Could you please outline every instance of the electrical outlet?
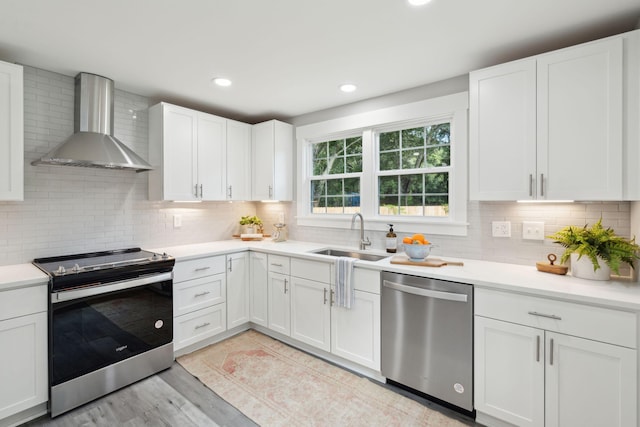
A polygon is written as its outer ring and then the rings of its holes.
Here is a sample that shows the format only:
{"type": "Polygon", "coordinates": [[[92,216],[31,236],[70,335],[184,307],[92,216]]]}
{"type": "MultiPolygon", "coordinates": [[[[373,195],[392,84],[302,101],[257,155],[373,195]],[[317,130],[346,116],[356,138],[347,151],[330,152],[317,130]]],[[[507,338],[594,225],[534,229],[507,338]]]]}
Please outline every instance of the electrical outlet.
{"type": "Polygon", "coordinates": [[[544,222],[534,222],[524,221],[523,226],[522,235],[523,239],[544,240],[544,222]]]}
{"type": "Polygon", "coordinates": [[[173,218],[173,224],[174,228],[180,228],[182,225],[182,219],[181,215],[174,215],[173,218]]]}
{"type": "Polygon", "coordinates": [[[492,221],[492,237],[511,237],[511,225],[510,221],[492,221]]]}

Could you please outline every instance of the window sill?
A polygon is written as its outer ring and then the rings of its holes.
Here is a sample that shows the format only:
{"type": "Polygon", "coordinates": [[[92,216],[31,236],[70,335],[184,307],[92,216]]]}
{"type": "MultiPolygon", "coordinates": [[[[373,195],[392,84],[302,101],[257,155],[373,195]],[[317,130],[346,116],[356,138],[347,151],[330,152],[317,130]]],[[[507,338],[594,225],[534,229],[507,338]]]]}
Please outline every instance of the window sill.
{"type": "MultiPolygon", "coordinates": [[[[398,233],[412,233],[421,232],[432,235],[467,236],[469,223],[463,222],[440,221],[427,219],[417,220],[413,218],[402,218],[390,217],[386,218],[380,217],[369,218],[365,216],[365,229],[373,231],[388,231],[388,224],[392,223],[394,230],[398,233]]],[[[298,226],[305,226],[326,228],[347,229],[351,229],[351,215],[337,215],[333,216],[320,218],[316,216],[300,216],[296,217],[296,222],[298,226]]],[[[355,225],[359,228],[359,223],[355,225]]]]}

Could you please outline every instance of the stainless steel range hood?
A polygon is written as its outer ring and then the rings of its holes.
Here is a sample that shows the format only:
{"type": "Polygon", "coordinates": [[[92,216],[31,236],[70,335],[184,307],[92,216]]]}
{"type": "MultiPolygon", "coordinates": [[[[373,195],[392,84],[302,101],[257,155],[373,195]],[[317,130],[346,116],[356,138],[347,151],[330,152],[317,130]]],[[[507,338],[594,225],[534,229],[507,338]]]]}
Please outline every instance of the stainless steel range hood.
{"type": "Polygon", "coordinates": [[[152,169],[151,165],[113,136],[114,122],[113,118],[114,114],[114,85],[112,80],[101,76],[87,73],[79,73],[75,78],[75,100],[74,123],[75,133],[56,148],[40,159],[33,161],[31,165],[52,165],[75,166],[116,169],[130,169],[139,172],[147,171],[152,169]]]}

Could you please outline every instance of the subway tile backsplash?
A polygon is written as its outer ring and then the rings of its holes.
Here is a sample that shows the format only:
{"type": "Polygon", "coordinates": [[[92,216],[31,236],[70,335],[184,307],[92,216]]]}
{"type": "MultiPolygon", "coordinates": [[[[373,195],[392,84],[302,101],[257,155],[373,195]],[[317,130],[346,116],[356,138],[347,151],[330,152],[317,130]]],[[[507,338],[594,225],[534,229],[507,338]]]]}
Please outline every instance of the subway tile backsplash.
{"type": "MultiPolygon", "coordinates": [[[[295,226],[295,203],[278,203],[274,204],[213,202],[190,204],[150,201],[147,197],[147,174],[141,173],[72,167],[32,166],[31,161],[43,155],[73,133],[74,76],[67,76],[26,66],[25,71],[25,200],[21,202],[0,202],[0,265],[29,262],[36,257],[136,246],[150,248],[227,239],[239,230],[239,216],[257,214],[264,220],[266,232],[271,232],[280,214],[284,214],[290,239],[357,247],[358,231],[295,226]],[[174,215],[181,215],[182,227],[174,228],[174,215]]],[[[564,226],[592,223],[602,216],[604,225],[613,227],[619,235],[630,235],[630,205],[626,202],[606,202],[559,204],[522,204],[502,202],[470,202],[468,209],[469,231],[467,237],[429,236],[439,246],[433,250],[435,255],[506,262],[531,265],[546,258],[547,253],[561,254],[561,248],[550,241],[522,240],[522,221],[545,221],[545,234],[550,234],[564,226]],[[491,236],[491,221],[511,221],[512,238],[495,238],[491,236]]],[[[147,129],[148,98],[116,89],[115,98],[115,135],[144,158],[148,158],[147,129]]],[[[384,249],[384,232],[368,232],[375,248],[384,249]]],[[[430,234],[426,227],[418,231],[430,234]]]]}

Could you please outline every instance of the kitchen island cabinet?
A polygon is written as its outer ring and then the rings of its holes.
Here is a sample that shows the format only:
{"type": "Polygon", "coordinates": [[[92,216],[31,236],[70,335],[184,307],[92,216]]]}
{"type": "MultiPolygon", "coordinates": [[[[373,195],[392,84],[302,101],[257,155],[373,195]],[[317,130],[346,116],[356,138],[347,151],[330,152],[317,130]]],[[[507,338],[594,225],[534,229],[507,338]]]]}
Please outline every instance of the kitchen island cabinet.
{"type": "Polygon", "coordinates": [[[623,200],[623,71],[624,65],[623,46],[625,34],[560,50],[470,73],[470,199],[476,200],[623,200]]]}
{"type": "Polygon", "coordinates": [[[23,66],[0,61],[0,171],[0,200],[13,201],[22,201],[24,197],[23,181],[24,177],[24,107],[23,66]]]}
{"type": "Polygon", "coordinates": [[[475,405],[479,421],[492,426],[495,419],[521,426],[637,426],[637,315],[633,313],[483,289],[477,289],[475,295],[475,405]]]}

